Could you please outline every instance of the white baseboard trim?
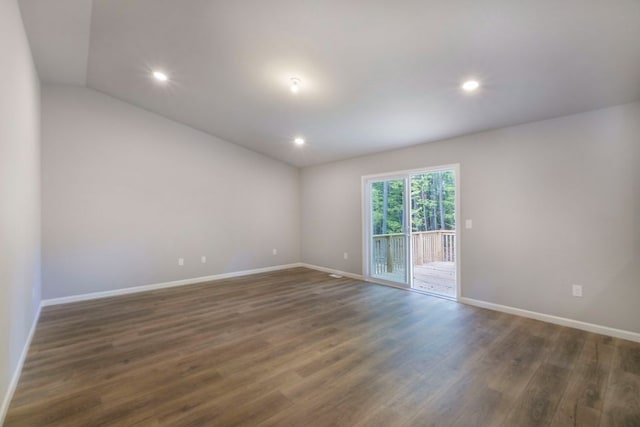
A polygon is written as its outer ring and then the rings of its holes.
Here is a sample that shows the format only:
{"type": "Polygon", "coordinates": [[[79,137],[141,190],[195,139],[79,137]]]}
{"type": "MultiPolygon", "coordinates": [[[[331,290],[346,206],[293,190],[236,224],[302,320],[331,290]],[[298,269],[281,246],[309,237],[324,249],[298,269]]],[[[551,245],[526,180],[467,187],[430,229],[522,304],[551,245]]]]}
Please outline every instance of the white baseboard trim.
{"type": "Polygon", "coordinates": [[[10,403],[17,387],[24,363],[30,347],[31,342],[35,332],[40,316],[42,305],[40,304],[35,315],[28,335],[18,362],[10,381],[8,389],[3,399],[2,404],[0,407],[0,426],[2,426],[6,417],[10,403]]]}
{"type": "Polygon", "coordinates": [[[636,342],[640,342],[640,333],[613,328],[561,317],[531,311],[470,298],[462,297],[457,300],[465,304],[520,316],[564,326],[570,327],[590,332],[614,337],[636,342]]]}
{"type": "Polygon", "coordinates": [[[325,267],[315,265],[306,263],[300,263],[300,267],[307,268],[315,270],[332,274],[336,274],[354,279],[359,280],[364,280],[364,276],[356,274],[343,271],[325,267]]]}
{"type": "Polygon", "coordinates": [[[118,296],[160,289],[188,285],[230,278],[294,268],[303,266],[301,263],[292,263],[290,264],[280,265],[240,271],[192,278],[160,283],[139,286],[113,290],[50,299],[42,300],[42,306],[49,306],[96,299],[118,296]]]}

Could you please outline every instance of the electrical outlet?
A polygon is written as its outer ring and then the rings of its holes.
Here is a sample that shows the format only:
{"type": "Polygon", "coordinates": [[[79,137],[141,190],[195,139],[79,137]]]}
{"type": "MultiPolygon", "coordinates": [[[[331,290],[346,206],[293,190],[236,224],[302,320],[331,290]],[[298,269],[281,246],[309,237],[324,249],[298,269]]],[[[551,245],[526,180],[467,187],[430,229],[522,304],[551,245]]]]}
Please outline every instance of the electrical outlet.
{"type": "Polygon", "coordinates": [[[348,253],[346,252],[344,252],[343,256],[344,260],[347,260],[348,258],[348,253]]]}
{"type": "Polygon", "coordinates": [[[572,293],[574,297],[582,297],[583,295],[583,289],[581,285],[577,285],[575,284],[573,285],[572,286],[572,293]]]}
{"type": "Polygon", "coordinates": [[[206,256],[202,255],[204,256],[201,256],[201,263],[203,263],[203,264],[207,262],[207,260],[206,256]]]}
{"type": "Polygon", "coordinates": [[[273,248],[272,253],[274,256],[277,255],[278,252],[276,248],[273,248]]]}
{"type": "Polygon", "coordinates": [[[179,266],[183,266],[184,264],[184,258],[179,258],[178,260],[178,264],[179,266]]]}
{"type": "Polygon", "coordinates": [[[471,219],[467,219],[465,222],[465,228],[468,229],[472,229],[473,223],[472,225],[472,221],[471,219]]]}

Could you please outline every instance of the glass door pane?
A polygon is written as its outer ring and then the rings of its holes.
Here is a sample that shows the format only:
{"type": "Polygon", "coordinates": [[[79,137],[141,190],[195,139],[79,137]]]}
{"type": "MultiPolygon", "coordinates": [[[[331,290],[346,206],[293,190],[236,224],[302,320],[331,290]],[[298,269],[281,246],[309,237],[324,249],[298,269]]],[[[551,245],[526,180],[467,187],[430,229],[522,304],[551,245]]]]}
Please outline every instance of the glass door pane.
{"type": "Polygon", "coordinates": [[[409,287],[408,240],[408,219],[406,191],[407,187],[407,178],[400,178],[377,181],[369,183],[370,200],[371,248],[371,261],[370,272],[372,277],[400,284],[409,287]]]}
{"type": "Polygon", "coordinates": [[[448,297],[455,298],[457,285],[456,272],[456,178],[454,169],[446,169],[411,175],[411,217],[413,265],[413,288],[448,297]]]}

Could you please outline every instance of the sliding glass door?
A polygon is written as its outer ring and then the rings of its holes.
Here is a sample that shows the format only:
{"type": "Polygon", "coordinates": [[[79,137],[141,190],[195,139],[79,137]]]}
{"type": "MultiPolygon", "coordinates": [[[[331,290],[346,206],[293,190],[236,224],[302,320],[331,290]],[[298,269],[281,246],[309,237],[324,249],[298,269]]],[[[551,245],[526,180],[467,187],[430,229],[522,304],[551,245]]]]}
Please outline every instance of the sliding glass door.
{"type": "Polygon", "coordinates": [[[411,175],[411,219],[412,287],[418,290],[451,298],[456,298],[457,245],[456,220],[456,174],[454,169],[443,169],[411,175]]]}
{"type": "Polygon", "coordinates": [[[379,176],[363,177],[365,236],[365,275],[372,280],[390,285],[406,287],[449,298],[458,298],[459,245],[457,232],[459,199],[458,182],[458,164],[436,168],[409,171],[379,176]]]}
{"type": "Polygon", "coordinates": [[[381,180],[371,180],[367,183],[369,224],[369,235],[370,261],[369,270],[372,277],[398,285],[409,287],[410,283],[409,242],[410,224],[407,195],[408,181],[407,177],[400,177],[381,180]]]}

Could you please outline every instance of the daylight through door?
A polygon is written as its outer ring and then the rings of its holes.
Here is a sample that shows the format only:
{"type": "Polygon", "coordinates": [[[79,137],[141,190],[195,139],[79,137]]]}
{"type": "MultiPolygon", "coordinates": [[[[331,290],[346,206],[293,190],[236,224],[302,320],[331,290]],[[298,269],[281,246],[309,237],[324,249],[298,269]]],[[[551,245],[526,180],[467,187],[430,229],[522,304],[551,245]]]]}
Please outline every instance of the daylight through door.
{"type": "Polygon", "coordinates": [[[457,167],[452,167],[368,178],[364,180],[366,218],[367,226],[366,232],[368,263],[365,267],[368,277],[391,284],[409,287],[422,291],[453,298],[457,297],[458,246],[457,225],[457,167]]]}

